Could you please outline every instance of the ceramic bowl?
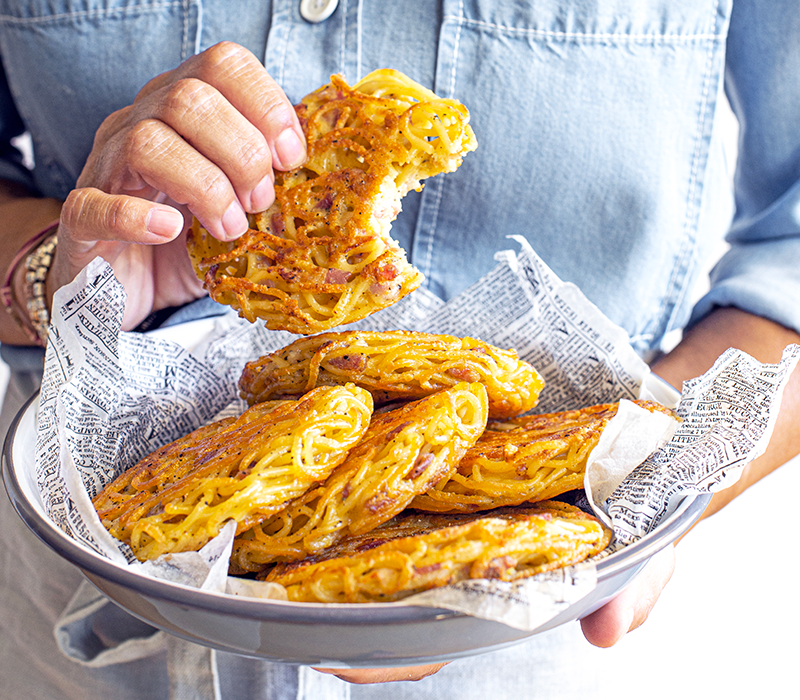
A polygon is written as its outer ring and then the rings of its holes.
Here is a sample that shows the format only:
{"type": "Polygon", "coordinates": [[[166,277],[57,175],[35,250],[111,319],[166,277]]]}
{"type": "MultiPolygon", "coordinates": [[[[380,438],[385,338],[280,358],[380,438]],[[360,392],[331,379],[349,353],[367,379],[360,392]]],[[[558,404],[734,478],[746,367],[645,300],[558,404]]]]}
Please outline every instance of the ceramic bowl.
{"type": "Polygon", "coordinates": [[[2,468],[6,487],[16,511],[34,533],[60,555],[80,569],[87,578],[114,602],[144,621],[185,639],[229,652],[281,662],[332,667],[404,666],[445,661],[498,649],[591,613],[620,592],[656,553],[686,532],[702,513],[711,497],[707,495],[687,497],[678,511],[646,537],[598,562],[598,585],[589,594],[537,629],[525,631],[452,611],[398,603],[345,605],[310,604],[254,599],[204,591],[140,575],[110,561],[75,540],[56,527],[47,517],[36,485],[34,459],[37,402],[33,399],[18,415],[6,439],[2,468]]]}

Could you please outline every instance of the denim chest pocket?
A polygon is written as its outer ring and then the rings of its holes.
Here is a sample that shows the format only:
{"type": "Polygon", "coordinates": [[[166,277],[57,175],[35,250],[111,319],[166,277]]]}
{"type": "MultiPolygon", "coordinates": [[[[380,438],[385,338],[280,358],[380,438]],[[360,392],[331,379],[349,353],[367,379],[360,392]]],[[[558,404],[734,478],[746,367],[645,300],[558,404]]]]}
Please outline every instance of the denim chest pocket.
{"type": "Polygon", "coordinates": [[[22,118],[34,138],[34,155],[37,161],[37,185],[45,195],[63,198],[73,186],[91,148],[94,132],[108,114],[130,103],[144,84],[154,76],[176,66],[195,51],[198,38],[199,0],[42,0],[23,3],[0,0],[0,50],[12,95],[22,118]]]}
{"type": "Polygon", "coordinates": [[[437,93],[458,98],[469,107],[479,149],[466,157],[460,171],[426,185],[414,239],[414,261],[429,278],[432,289],[445,297],[457,293],[494,265],[490,251],[513,247],[505,236],[522,233],[558,275],[579,285],[607,314],[634,334],[659,335],[692,281],[697,246],[695,241],[715,105],[720,92],[730,0],[545,0],[499,3],[488,0],[444,0],[435,79],[437,93]],[[476,203],[465,222],[464,202],[476,203]],[[657,258],[659,269],[641,272],[657,258]],[[446,260],[461,259],[456,270],[446,260]]]}

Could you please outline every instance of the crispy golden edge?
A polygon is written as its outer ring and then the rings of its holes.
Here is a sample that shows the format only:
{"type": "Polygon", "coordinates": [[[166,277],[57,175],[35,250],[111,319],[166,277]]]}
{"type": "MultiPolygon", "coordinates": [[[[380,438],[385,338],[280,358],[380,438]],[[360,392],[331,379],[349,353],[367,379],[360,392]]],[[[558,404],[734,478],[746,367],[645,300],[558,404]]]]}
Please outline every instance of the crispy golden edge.
{"type": "Polygon", "coordinates": [[[289,600],[301,602],[354,603],[395,601],[417,592],[470,579],[520,580],[545,571],[577,563],[603,550],[610,542],[611,532],[592,516],[564,503],[544,502],[535,506],[501,509],[485,514],[460,515],[414,514],[402,515],[364,536],[348,539],[320,555],[298,562],[278,564],[260,578],[285,586],[289,600]]]}
{"type": "Polygon", "coordinates": [[[373,72],[352,88],[339,76],[332,76],[330,83],[304,98],[296,108],[307,137],[308,161],[299,169],[275,175],[276,200],[271,208],[251,217],[251,229],[235,242],[218,242],[195,221],[186,243],[197,274],[215,300],[235,307],[247,320],[263,319],[268,327],[306,334],[326,330],[364,317],[401,299],[421,284],[423,275],[406,261],[405,253],[389,235],[391,222],[400,210],[400,199],[411,189],[421,189],[421,179],[457,169],[463,155],[476,147],[467,109],[455,100],[442,99],[396,71],[386,70],[373,72]]]}
{"type": "Polygon", "coordinates": [[[260,571],[267,564],[282,558],[296,559],[329,546],[346,534],[356,534],[373,529],[403,510],[414,497],[451,473],[460,459],[483,432],[487,419],[486,389],[479,383],[462,383],[387,413],[374,415],[369,428],[359,443],[351,450],[343,464],[320,486],[304,494],[281,511],[257,524],[235,539],[231,560],[231,572],[260,571]]]}
{"type": "MultiPolygon", "coordinates": [[[[588,458],[609,421],[616,414],[619,403],[594,406],[565,412],[518,417],[501,424],[491,424],[474,446],[470,448],[452,475],[412,501],[411,507],[432,512],[472,512],[553,498],[568,491],[582,487],[588,458]]],[[[654,402],[635,401],[641,407],[675,416],[674,412],[654,402]]]]}
{"type": "Polygon", "coordinates": [[[152,559],[164,553],[197,550],[217,534],[226,521],[235,520],[239,532],[277,511],[330,474],[367,430],[374,405],[369,393],[351,384],[339,387],[320,387],[296,402],[253,406],[237,418],[229,418],[198,430],[152,453],[112,482],[95,498],[94,503],[102,522],[112,535],[127,543],[141,560],[152,559]]]}
{"type": "Polygon", "coordinates": [[[274,398],[296,397],[317,386],[352,382],[370,391],[377,406],[393,401],[416,399],[463,381],[484,383],[488,393],[490,419],[509,418],[533,409],[545,382],[530,364],[520,359],[515,351],[501,349],[477,339],[406,331],[371,332],[367,331],[327,332],[303,338],[246,365],[239,381],[240,395],[251,404],[274,398]]]}

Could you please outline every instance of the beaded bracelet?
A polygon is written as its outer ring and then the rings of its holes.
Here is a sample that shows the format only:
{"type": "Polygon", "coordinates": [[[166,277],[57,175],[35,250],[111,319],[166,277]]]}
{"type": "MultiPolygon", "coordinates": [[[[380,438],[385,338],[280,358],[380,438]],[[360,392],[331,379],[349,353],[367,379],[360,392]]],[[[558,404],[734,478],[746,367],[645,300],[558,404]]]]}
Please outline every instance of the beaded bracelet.
{"type": "Polygon", "coordinates": [[[0,298],[7,311],[34,344],[42,346],[46,344],[50,315],[47,307],[46,292],[46,280],[57,243],[57,235],[58,221],[55,221],[36,234],[23,246],[10,263],[3,285],[0,289],[0,298]],[[25,306],[21,305],[14,292],[14,277],[19,265],[24,261],[25,268],[25,306]]]}
{"type": "Polygon", "coordinates": [[[28,255],[25,261],[25,294],[28,317],[37,334],[42,346],[45,346],[47,342],[50,314],[47,304],[46,289],[46,282],[57,244],[57,233],[53,232],[38,246],[28,255]]]}

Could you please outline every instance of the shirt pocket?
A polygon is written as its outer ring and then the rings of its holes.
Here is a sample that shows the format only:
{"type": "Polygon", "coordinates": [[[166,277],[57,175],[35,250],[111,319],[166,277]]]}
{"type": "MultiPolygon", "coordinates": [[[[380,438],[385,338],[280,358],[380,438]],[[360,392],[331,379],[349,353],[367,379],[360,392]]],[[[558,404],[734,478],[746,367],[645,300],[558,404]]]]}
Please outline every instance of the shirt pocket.
{"type": "Polygon", "coordinates": [[[33,138],[36,184],[44,195],[62,198],[72,189],[92,146],[95,131],[107,115],[131,103],[138,92],[150,78],[176,66],[196,51],[200,0],[45,0],[23,3],[1,0],[0,5],[0,53],[17,109],[33,138]]]}
{"type": "Polygon", "coordinates": [[[437,94],[455,97],[468,105],[479,146],[458,172],[426,185],[414,240],[414,258],[438,294],[451,297],[493,266],[492,251],[511,247],[505,236],[523,234],[558,275],[579,285],[604,311],[633,334],[661,332],[645,328],[652,318],[667,319],[689,280],[715,103],[720,92],[730,0],[539,0],[535,2],[496,3],[491,0],[445,0],[434,83],[437,94]],[[654,257],[664,262],[654,273],[641,274],[654,257]],[[475,203],[468,218],[463,215],[465,202],[475,203]],[[447,260],[460,259],[459,266],[447,265],[447,260]]]}

